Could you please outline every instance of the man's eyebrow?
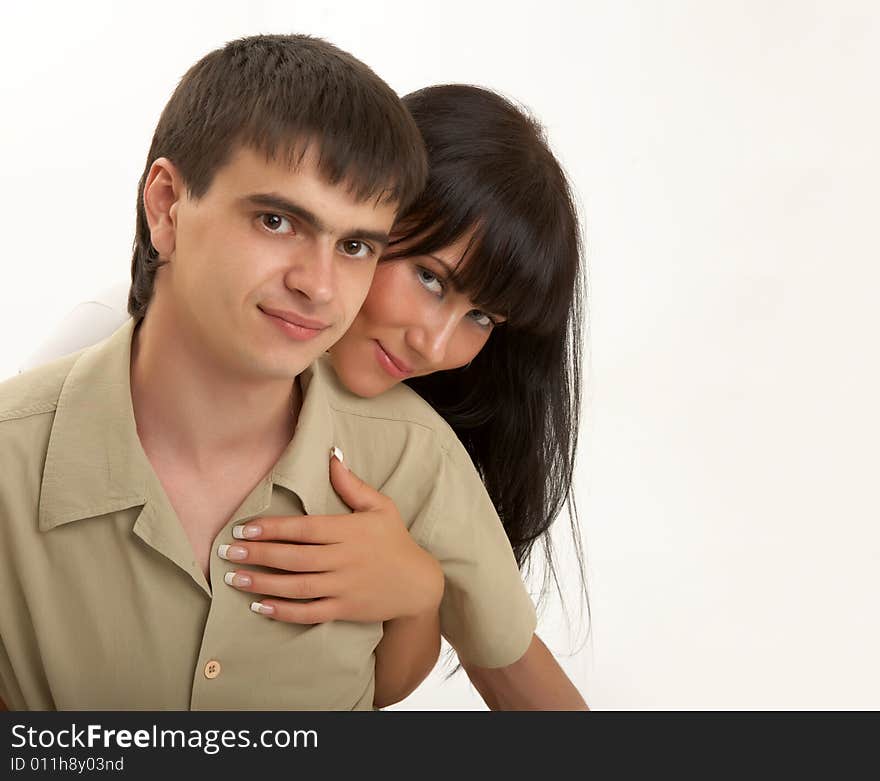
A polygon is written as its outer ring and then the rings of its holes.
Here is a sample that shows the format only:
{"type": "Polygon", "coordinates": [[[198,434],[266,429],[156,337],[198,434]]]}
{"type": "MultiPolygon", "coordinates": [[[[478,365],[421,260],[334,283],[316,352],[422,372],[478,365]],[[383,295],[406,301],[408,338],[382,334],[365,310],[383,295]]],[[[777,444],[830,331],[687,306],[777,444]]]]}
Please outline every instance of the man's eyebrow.
{"type": "MultiPolygon", "coordinates": [[[[281,196],[271,193],[256,193],[241,197],[240,202],[253,206],[276,210],[276,211],[293,215],[308,225],[317,232],[326,234],[334,232],[319,217],[309,210],[281,196]]],[[[367,239],[386,246],[389,241],[389,233],[363,228],[354,228],[340,233],[347,237],[367,239]]]]}

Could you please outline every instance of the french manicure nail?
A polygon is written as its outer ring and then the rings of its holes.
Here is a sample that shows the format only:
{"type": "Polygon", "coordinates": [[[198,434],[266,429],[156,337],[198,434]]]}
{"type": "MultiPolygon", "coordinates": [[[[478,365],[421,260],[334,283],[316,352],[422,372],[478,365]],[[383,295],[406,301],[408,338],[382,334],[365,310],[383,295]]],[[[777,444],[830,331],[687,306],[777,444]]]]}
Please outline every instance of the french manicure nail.
{"type": "Polygon", "coordinates": [[[265,615],[271,615],[275,613],[275,608],[271,606],[265,605],[260,602],[256,601],[251,603],[250,608],[253,612],[265,615]]]}
{"type": "Polygon", "coordinates": [[[247,556],[247,549],[240,546],[224,544],[219,546],[217,553],[219,557],[228,560],[244,560],[247,556]]]}
{"type": "Polygon", "coordinates": [[[249,539],[254,538],[260,535],[263,529],[258,525],[250,525],[240,524],[234,526],[232,530],[232,536],[236,539],[249,539]]]}
{"type": "Polygon", "coordinates": [[[331,459],[334,455],[341,463],[344,463],[343,453],[340,448],[334,446],[330,451],[331,459]]]}
{"type": "Polygon", "coordinates": [[[241,573],[236,573],[231,571],[224,574],[224,581],[227,585],[239,587],[248,587],[252,585],[252,578],[248,575],[241,573]]]}

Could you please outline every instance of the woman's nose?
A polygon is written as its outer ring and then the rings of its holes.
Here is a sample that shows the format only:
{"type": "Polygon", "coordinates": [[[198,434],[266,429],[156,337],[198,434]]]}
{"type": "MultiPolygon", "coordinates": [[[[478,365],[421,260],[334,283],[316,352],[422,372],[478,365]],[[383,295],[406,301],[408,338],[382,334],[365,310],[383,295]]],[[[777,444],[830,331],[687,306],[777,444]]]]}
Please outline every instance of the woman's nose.
{"type": "Polygon", "coordinates": [[[436,369],[442,365],[447,354],[449,346],[459,320],[458,312],[451,312],[418,327],[410,329],[408,333],[410,345],[420,356],[426,364],[425,368],[436,369]]]}

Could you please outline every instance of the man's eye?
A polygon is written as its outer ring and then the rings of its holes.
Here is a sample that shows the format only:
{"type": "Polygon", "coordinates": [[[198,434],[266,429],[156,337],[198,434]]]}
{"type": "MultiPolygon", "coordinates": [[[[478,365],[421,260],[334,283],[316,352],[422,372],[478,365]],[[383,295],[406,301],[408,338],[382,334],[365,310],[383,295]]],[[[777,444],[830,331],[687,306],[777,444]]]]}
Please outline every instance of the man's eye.
{"type": "Polygon", "coordinates": [[[418,266],[417,271],[417,277],[420,283],[428,290],[437,296],[442,293],[443,289],[442,285],[437,276],[427,269],[418,266]]]}
{"type": "Polygon", "coordinates": [[[371,246],[360,240],[344,240],[339,243],[340,250],[347,256],[354,258],[367,258],[374,254],[374,250],[371,246]]]}
{"type": "Polygon", "coordinates": [[[280,234],[286,234],[293,233],[293,227],[289,219],[279,215],[270,213],[260,215],[261,222],[266,229],[273,233],[280,234]]]}

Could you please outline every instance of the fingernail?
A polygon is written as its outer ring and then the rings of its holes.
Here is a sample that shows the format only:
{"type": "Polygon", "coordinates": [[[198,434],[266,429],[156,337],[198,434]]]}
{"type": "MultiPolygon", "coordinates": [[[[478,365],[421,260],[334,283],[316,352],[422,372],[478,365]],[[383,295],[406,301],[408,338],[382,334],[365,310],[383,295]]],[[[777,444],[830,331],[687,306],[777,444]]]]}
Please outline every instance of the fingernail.
{"type": "Polygon", "coordinates": [[[262,532],[261,526],[257,525],[250,525],[240,524],[233,527],[232,532],[232,536],[236,539],[248,539],[258,537],[262,532]]]}
{"type": "Polygon", "coordinates": [[[248,575],[241,573],[236,573],[231,571],[224,574],[224,580],[227,585],[241,587],[248,587],[252,585],[252,578],[248,575]]]}
{"type": "Polygon", "coordinates": [[[240,546],[224,544],[219,546],[217,553],[219,557],[228,560],[244,560],[248,554],[247,549],[240,546]]]}
{"type": "Polygon", "coordinates": [[[275,613],[275,608],[257,601],[251,603],[250,610],[256,613],[267,615],[271,615],[275,613]]]}
{"type": "Polygon", "coordinates": [[[345,469],[346,471],[350,471],[348,466],[345,464],[342,450],[339,448],[334,446],[330,451],[331,460],[335,456],[339,461],[345,469]]]}

